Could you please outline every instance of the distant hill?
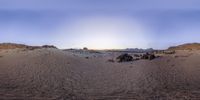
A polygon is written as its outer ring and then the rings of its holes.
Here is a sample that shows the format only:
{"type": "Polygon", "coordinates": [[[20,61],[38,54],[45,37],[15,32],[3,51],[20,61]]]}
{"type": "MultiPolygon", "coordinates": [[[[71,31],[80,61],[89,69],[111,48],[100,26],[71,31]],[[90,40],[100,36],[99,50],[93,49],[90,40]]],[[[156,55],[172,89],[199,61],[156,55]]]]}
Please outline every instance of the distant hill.
{"type": "Polygon", "coordinates": [[[10,43],[0,43],[0,49],[13,49],[20,48],[29,49],[34,50],[32,49],[46,48],[56,48],[56,49],[58,48],[52,45],[48,45],[38,46],[30,46],[22,44],[10,43]]]}
{"type": "Polygon", "coordinates": [[[7,43],[1,43],[0,45],[0,49],[9,49],[22,48],[26,48],[28,46],[23,44],[7,43]]]}
{"type": "Polygon", "coordinates": [[[152,48],[145,49],[133,48],[128,48],[123,51],[136,52],[140,53],[147,52],[153,52],[155,50],[152,48]]]}
{"type": "Polygon", "coordinates": [[[184,44],[176,46],[169,47],[168,50],[200,50],[200,43],[186,43],[188,44],[184,44]]]}

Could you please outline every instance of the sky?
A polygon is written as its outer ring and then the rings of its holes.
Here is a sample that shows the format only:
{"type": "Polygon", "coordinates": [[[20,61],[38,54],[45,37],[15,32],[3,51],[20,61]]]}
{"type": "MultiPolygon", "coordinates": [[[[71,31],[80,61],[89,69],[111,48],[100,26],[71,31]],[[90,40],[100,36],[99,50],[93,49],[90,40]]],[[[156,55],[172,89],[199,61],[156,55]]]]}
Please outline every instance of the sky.
{"type": "Polygon", "coordinates": [[[87,47],[93,49],[112,49],[135,48],[147,48],[164,49],[168,47],[185,43],[189,43],[200,42],[200,1],[198,0],[0,0],[0,43],[6,42],[26,44],[29,45],[39,45],[50,44],[62,49],[67,48],[80,48],[87,47]]]}

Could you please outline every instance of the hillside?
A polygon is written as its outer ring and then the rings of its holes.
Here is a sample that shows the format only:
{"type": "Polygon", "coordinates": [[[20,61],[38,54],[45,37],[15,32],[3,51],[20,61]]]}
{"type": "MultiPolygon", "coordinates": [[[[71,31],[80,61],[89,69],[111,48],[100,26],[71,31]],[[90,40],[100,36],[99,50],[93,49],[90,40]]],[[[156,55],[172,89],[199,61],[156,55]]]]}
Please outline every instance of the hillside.
{"type": "Polygon", "coordinates": [[[185,44],[177,46],[169,47],[168,50],[200,50],[200,43],[187,43],[189,44],[185,44]]]}
{"type": "Polygon", "coordinates": [[[28,46],[23,44],[7,43],[1,43],[0,45],[0,49],[9,49],[22,48],[26,48],[28,46]]]}
{"type": "Polygon", "coordinates": [[[57,49],[58,48],[52,45],[48,45],[38,46],[30,46],[22,44],[10,43],[0,43],[0,48],[1,50],[6,49],[27,49],[31,50],[45,48],[53,48],[57,49]]]}

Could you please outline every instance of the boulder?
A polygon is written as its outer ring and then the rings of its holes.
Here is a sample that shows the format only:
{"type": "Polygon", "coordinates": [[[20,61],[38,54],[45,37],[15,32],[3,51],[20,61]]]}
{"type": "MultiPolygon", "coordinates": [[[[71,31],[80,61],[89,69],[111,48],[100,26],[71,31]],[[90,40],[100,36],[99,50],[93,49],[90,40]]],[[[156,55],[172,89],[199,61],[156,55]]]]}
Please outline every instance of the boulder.
{"type": "Polygon", "coordinates": [[[142,56],[138,54],[134,54],[134,57],[140,57],[142,56]]]}
{"type": "Polygon", "coordinates": [[[83,50],[88,50],[88,48],[86,47],[84,47],[83,50]]]}
{"type": "Polygon", "coordinates": [[[127,54],[123,54],[119,56],[116,58],[118,61],[119,62],[124,62],[133,61],[133,57],[130,55],[126,53],[127,54]]]}
{"type": "Polygon", "coordinates": [[[151,60],[155,59],[156,58],[154,54],[150,54],[148,59],[151,60]]]}
{"type": "Polygon", "coordinates": [[[143,54],[141,58],[141,59],[145,59],[152,60],[156,58],[157,57],[153,54],[145,53],[147,54],[143,54]]]}

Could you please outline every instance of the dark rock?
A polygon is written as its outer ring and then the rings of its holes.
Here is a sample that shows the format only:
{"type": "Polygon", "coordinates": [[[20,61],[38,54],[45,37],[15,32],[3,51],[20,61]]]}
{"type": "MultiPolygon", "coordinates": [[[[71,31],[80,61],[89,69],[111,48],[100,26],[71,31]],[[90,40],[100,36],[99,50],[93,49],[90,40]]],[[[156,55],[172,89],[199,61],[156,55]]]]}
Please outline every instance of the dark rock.
{"type": "Polygon", "coordinates": [[[147,54],[143,54],[141,58],[141,59],[145,59],[152,60],[156,58],[157,57],[153,54],[145,53],[147,54]]]}
{"type": "Polygon", "coordinates": [[[42,47],[36,46],[26,46],[26,49],[31,50],[40,49],[42,47]]]}
{"type": "Polygon", "coordinates": [[[88,50],[88,48],[86,47],[84,47],[83,50],[88,50]]]}
{"type": "Polygon", "coordinates": [[[142,55],[136,54],[134,54],[134,57],[140,57],[142,55]]]}
{"type": "Polygon", "coordinates": [[[148,57],[149,53],[145,53],[147,54],[143,54],[141,58],[142,59],[148,59],[148,57]]]}
{"type": "Polygon", "coordinates": [[[149,56],[149,60],[152,60],[156,58],[154,54],[150,54],[149,56]]]}
{"type": "Polygon", "coordinates": [[[133,57],[131,55],[127,54],[123,54],[121,55],[116,58],[118,61],[119,62],[124,62],[133,61],[133,57]]]}
{"type": "Polygon", "coordinates": [[[52,48],[57,49],[57,47],[53,45],[43,45],[42,48],[52,48]]]}

